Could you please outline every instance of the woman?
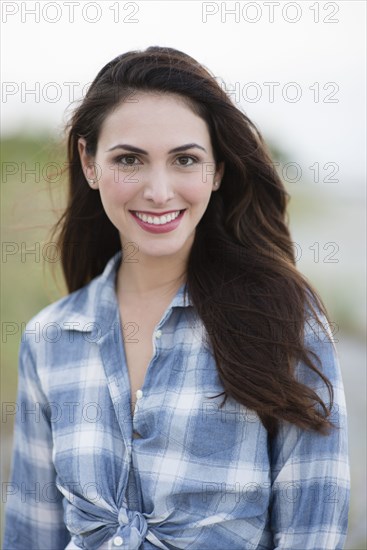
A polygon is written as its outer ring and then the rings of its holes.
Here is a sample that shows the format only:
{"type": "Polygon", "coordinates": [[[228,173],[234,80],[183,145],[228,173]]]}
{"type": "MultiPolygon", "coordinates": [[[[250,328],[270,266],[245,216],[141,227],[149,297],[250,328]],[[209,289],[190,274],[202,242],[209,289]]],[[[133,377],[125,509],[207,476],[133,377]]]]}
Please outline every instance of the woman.
{"type": "Polygon", "coordinates": [[[146,50],[128,52],[111,61],[99,73],[70,121],[68,148],[70,189],[67,209],[55,228],[60,230],[58,238],[69,295],[43,309],[26,325],[20,349],[18,405],[11,484],[7,500],[4,549],[198,549],[342,549],[346,533],[349,496],[346,413],[340,369],[321,298],[296,268],[291,238],[285,220],[288,196],[255,125],[233,105],[212,75],[190,56],[171,48],[150,47],[146,50]]]}

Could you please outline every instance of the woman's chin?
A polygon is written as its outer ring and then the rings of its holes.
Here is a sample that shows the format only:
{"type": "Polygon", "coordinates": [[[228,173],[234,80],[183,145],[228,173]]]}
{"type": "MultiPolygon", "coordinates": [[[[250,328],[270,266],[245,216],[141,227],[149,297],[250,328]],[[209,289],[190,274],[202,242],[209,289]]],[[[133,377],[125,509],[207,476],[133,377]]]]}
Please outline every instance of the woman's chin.
{"type": "Polygon", "coordinates": [[[149,248],[145,247],[139,247],[139,251],[138,251],[137,255],[140,259],[143,257],[150,260],[154,261],[156,259],[167,257],[172,257],[179,256],[183,252],[182,248],[174,245],[170,246],[167,244],[163,244],[161,245],[153,245],[149,248]]]}

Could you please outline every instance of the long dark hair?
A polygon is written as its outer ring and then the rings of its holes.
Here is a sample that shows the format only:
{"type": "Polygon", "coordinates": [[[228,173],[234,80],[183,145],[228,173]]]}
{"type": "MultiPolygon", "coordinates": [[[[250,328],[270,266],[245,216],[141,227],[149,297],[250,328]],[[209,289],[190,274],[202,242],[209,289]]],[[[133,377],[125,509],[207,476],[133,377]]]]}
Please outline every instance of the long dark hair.
{"type": "Polygon", "coordinates": [[[219,190],[212,194],[206,211],[196,228],[195,239],[188,258],[186,291],[190,293],[194,306],[206,329],[224,391],[224,404],[228,396],[258,413],[270,436],[276,433],[281,420],[325,434],[333,425],[329,418],[333,399],[333,386],[311,359],[310,354],[318,361],[317,355],[305,347],[304,330],[306,320],[310,315],[324,328],[318,318],[317,309],[328,319],[325,307],[317,292],[296,268],[294,251],[286,219],[286,209],[289,196],[279,176],[273,168],[272,158],[258,129],[232,102],[212,74],[189,55],[172,48],[154,46],[142,51],[130,51],[115,58],[101,69],[67,126],[68,140],[69,192],[67,208],[53,229],[53,235],[60,229],[57,239],[64,274],[69,292],[79,289],[102,272],[107,262],[121,247],[118,231],[106,215],[99,194],[91,189],[85,179],[78,152],[78,137],[86,139],[88,154],[95,155],[102,122],[113,109],[137,91],[155,91],[180,95],[207,124],[210,134],[215,161],[225,163],[225,170],[219,190]],[[295,365],[301,360],[320,377],[328,388],[330,403],[329,408],[315,392],[296,378],[295,365]]]}

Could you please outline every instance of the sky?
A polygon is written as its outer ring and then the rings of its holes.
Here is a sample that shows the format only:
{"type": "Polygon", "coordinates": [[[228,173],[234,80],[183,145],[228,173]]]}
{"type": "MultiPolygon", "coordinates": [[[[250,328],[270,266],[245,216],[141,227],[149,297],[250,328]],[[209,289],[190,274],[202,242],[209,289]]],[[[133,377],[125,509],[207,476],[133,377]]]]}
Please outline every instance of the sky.
{"type": "Polygon", "coordinates": [[[366,1],[311,2],[265,1],[250,2],[150,1],[125,2],[104,0],[97,2],[71,1],[1,1],[2,36],[1,72],[2,86],[1,115],[3,135],[37,132],[42,129],[60,133],[72,110],[98,72],[109,60],[126,51],[146,48],[151,45],[170,46],[188,53],[206,66],[228,92],[236,104],[257,126],[265,138],[283,150],[292,164],[286,175],[290,181],[299,175],[334,188],[335,193],[364,195],[366,135],[365,131],[366,109],[365,35],[366,1]]]}

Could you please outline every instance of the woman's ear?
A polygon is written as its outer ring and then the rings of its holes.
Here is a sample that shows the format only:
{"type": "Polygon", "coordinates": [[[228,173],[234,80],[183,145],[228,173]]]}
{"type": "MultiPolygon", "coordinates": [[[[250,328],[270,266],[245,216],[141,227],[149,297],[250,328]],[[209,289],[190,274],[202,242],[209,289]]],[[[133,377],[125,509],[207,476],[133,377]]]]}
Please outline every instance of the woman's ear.
{"type": "Polygon", "coordinates": [[[98,188],[98,180],[97,176],[96,165],[94,161],[92,156],[87,153],[87,141],[83,138],[78,138],[78,148],[80,159],[81,165],[85,176],[88,182],[94,190],[98,188]]]}
{"type": "Polygon", "coordinates": [[[214,182],[216,182],[216,184],[215,189],[219,189],[222,178],[223,178],[225,166],[224,161],[221,162],[217,164],[215,173],[214,178],[214,182]]]}

